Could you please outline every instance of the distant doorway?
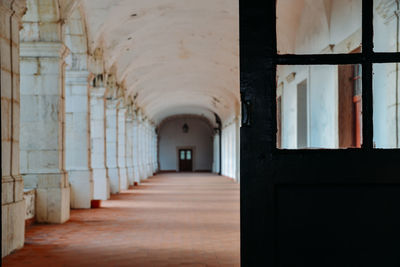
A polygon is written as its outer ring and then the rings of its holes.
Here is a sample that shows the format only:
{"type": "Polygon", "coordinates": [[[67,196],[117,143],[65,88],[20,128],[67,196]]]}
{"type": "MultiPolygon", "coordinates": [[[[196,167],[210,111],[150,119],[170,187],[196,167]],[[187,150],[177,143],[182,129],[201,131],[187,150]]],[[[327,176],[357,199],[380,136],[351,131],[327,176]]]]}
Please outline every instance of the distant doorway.
{"type": "Polygon", "coordinates": [[[192,149],[179,149],[179,155],[178,153],[179,159],[179,171],[182,172],[192,172],[193,168],[192,165],[193,153],[192,149]]]}

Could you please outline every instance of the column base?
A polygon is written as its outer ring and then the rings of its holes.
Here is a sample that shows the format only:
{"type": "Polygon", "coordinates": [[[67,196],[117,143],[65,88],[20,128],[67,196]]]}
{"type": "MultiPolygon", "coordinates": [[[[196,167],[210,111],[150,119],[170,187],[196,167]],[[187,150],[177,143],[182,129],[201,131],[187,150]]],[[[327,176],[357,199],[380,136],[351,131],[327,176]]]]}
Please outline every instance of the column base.
{"type": "Polygon", "coordinates": [[[115,168],[108,168],[108,174],[110,182],[110,190],[111,194],[116,194],[120,192],[120,179],[119,172],[118,168],[114,167],[115,168]]]}
{"type": "Polygon", "coordinates": [[[93,174],[94,188],[94,199],[97,200],[106,200],[110,198],[110,182],[107,176],[107,170],[104,168],[93,168],[92,170],[93,174]]]}
{"type": "Polygon", "coordinates": [[[139,175],[141,181],[147,179],[147,172],[145,168],[145,166],[146,165],[142,164],[140,165],[139,166],[139,173],[140,177],[139,175]]]}
{"type": "Polygon", "coordinates": [[[36,188],[36,218],[37,222],[46,223],[64,223],[70,218],[70,189],[68,181],[68,173],[41,173],[39,174],[23,174],[24,182],[26,187],[36,188]]]}
{"type": "Polygon", "coordinates": [[[151,168],[151,164],[147,164],[146,166],[147,172],[147,178],[151,177],[153,173],[151,168]]]}
{"type": "Polygon", "coordinates": [[[2,258],[8,255],[15,250],[22,248],[24,244],[25,230],[25,203],[24,199],[19,201],[6,204],[2,204],[2,258]]]}
{"type": "Polygon", "coordinates": [[[129,185],[132,185],[130,186],[134,185],[134,171],[133,167],[127,167],[128,181],[129,185]]]}
{"type": "Polygon", "coordinates": [[[120,180],[120,191],[123,190],[127,190],[129,186],[128,182],[127,173],[126,167],[118,167],[120,180]]]}
{"type": "Polygon", "coordinates": [[[71,191],[70,202],[71,208],[75,208],[77,209],[82,208],[87,209],[91,208],[91,200],[93,199],[94,189],[94,185],[92,176],[92,172],[89,170],[80,170],[82,171],[74,170],[68,171],[70,186],[71,184],[71,191]]]}
{"type": "Polygon", "coordinates": [[[140,176],[138,168],[138,167],[137,165],[133,167],[134,171],[134,180],[136,183],[140,183],[140,176]]]}

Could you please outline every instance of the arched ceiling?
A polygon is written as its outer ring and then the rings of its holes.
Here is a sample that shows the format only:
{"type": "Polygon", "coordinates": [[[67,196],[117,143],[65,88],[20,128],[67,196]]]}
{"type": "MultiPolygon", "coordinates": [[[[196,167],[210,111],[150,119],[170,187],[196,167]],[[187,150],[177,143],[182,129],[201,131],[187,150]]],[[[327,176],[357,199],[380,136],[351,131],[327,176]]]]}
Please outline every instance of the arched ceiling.
{"type": "Polygon", "coordinates": [[[93,52],[98,46],[104,49],[105,66],[107,70],[115,69],[118,82],[125,85],[128,95],[136,96],[137,103],[157,124],[167,116],[182,114],[195,114],[210,117],[215,112],[224,120],[238,114],[239,103],[239,19],[238,0],[86,0],[83,2],[88,31],[89,49],[93,52]]]}

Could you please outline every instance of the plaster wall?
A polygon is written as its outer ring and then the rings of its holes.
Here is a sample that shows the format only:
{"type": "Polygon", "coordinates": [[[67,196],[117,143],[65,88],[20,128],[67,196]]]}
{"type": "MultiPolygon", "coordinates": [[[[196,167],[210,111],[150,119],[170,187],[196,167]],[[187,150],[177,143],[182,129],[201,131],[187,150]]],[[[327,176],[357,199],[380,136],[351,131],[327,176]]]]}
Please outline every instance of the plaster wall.
{"type": "Polygon", "coordinates": [[[213,151],[213,134],[212,130],[207,123],[202,120],[194,118],[178,118],[166,122],[159,130],[159,152],[160,170],[163,171],[179,171],[178,153],[177,148],[186,148],[194,147],[193,155],[193,171],[206,170],[212,171],[213,151]],[[186,122],[189,127],[189,132],[183,134],[182,127],[186,122]]]}

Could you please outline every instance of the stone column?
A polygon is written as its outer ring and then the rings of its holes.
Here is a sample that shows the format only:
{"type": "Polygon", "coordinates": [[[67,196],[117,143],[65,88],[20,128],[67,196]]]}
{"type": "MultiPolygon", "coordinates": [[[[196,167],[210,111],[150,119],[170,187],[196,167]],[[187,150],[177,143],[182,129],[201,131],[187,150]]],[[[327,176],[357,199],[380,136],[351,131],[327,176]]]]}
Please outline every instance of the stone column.
{"type": "Polygon", "coordinates": [[[138,185],[140,182],[140,178],[138,160],[140,156],[140,155],[138,151],[138,145],[139,147],[138,140],[138,122],[137,117],[136,115],[133,121],[133,162],[134,176],[134,180],[138,185]]]}
{"type": "Polygon", "coordinates": [[[122,106],[122,101],[121,101],[117,110],[118,116],[117,126],[118,132],[118,168],[120,180],[120,190],[124,190],[128,189],[128,182],[127,175],[126,162],[125,141],[126,136],[125,125],[125,120],[126,110],[127,109],[122,106]]]}
{"type": "Polygon", "coordinates": [[[36,211],[37,222],[62,223],[68,220],[70,215],[70,189],[67,174],[65,170],[65,89],[64,85],[65,71],[65,64],[64,59],[68,52],[67,48],[61,42],[22,42],[21,47],[21,107],[21,145],[20,149],[21,163],[21,170],[26,188],[37,188],[36,211]]]}
{"type": "Polygon", "coordinates": [[[110,181],[110,189],[112,194],[120,193],[120,179],[117,160],[118,156],[117,129],[117,118],[118,120],[117,108],[118,100],[114,99],[109,99],[111,100],[106,100],[106,165],[108,170],[108,174],[110,181]]]}
{"type": "Polygon", "coordinates": [[[91,146],[91,157],[93,174],[94,186],[94,199],[99,200],[106,200],[110,198],[110,184],[109,179],[107,173],[105,162],[106,158],[105,135],[105,97],[104,99],[105,88],[100,86],[98,87],[94,87],[90,89],[90,109],[91,113],[90,120],[91,146]]]}
{"type": "Polygon", "coordinates": [[[126,150],[126,162],[127,176],[129,185],[134,185],[134,181],[133,160],[133,120],[131,112],[129,108],[126,117],[126,144],[125,148],[126,150]]]}
{"type": "Polygon", "coordinates": [[[152,176],[152,172],[150,156],[150,125],[148,119],[145,124],[145,129],[146,147],[146,165],[147,175],[146,173],[147,178],[152,176]]]}
{"type": "Polygon", "coordinates": [[[66,170],[67,170],[71,187],[71,208],[90,208],[93,197],[94,189],[90,158],[90,139],[89,88],[88,82],[89,72],[85,71],[67,71],[66,74],[66,159],[66,170]]]}
{"type": "Polygon", "coordinates": [[[14,1],[0,0],[0,38],[2,41],[0,43],[1,73],[0,77],[1,87],[1,116],[2,180],[2,257],[6,256],[14,250],[22,247],[24,243],[25,217],[25,203],[23,199],[23,180],[20,174],[19,149],[20,111],[20,88],[19,83],[20,67],[19,60],[19,31],[21,23],[21,17],[25,11],[25,1],[14,1]]]}
{"type": "Polygon", "coordinates": [[[152,157],[153,163],[153,173],[156,173],[157,171],[157,135],[155,129],[155,127],[154,126],[152,130],[153,134],[153,153],[152,155],[153,159],[152,157]]]}
{"type": "Polygon", "coordinates": [[[143,147],[144,149],[143,122],[140,116],[138,118],[138,162],[139,177],[140,181],[144,180],[146,177],[145,178],[144,160],[145,156],[143,147]]]}

